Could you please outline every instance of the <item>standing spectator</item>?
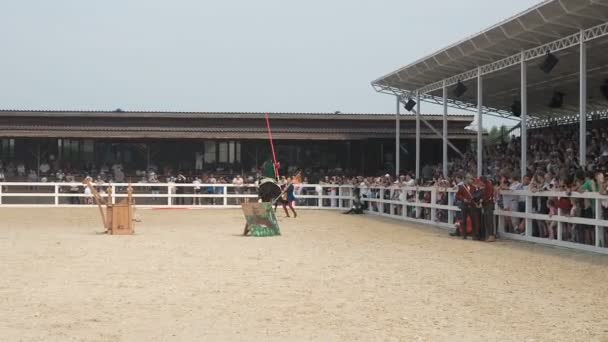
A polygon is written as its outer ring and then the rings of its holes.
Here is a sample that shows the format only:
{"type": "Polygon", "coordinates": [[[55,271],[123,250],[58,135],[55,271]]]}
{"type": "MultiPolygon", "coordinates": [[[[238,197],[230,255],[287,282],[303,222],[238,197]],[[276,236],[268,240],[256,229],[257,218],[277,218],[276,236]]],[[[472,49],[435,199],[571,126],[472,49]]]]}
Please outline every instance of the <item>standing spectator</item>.
{"type": "Polygon", "coordinates": [[[195,185],[193,189],[193,192],[195,196],[193,199],[192,204],[194,205],[198,205],[202,204],[201,198],[199,197],[195,197],[201,194],[201,188],[200,183],[201,185],[201,179],[197,176],[196,175],[192,183],[195,185]]]}
{"type": "Polygon", "coordinates": [[[26,173],[26,169],[24,163],[20,161],[17,167],[17,175],[20,177],[24,177],[26,173]]]}
{"type": "Polygon", "coordinates": [[[483,235],[487,242],[493,242],[496,240],[496,236],[494,226],[494,207],[495,205],[494,200],[495,196],[494,191],[494,184],[486,177],[481,177],[481,181],[483,185],[482,217],[483,217],[481,226],[484,231],[482,235],[483,235]]]}
{"type": "MultiPolygon", "coordinates": [[[[579,189],[583,192],[598,193],[599,191],[595,178],[596,178],[594,172],[589,171],[585,174],[584,182],[579,189]]],[[[593,245],[595,240],[595,227],[588,225],[581,225],[581,242],[589,245],[593,245]]],[[[583,201],[583,206],[581,216],[584,218],[595,219],[595,207],[596,201],[593,199],[589,199],[585,198],[583,201]]]]}
{"type": "MultiPolygon", "coordinates": [[[[235,185],[234,192],[237,194],[242,194],[243,192],[243,187],[244,181],[240,174],[238,175],[233,179],[232,184],[235,185]]],[[[241,199],[242,198],[235,198],[237,206],[239,203],[240,205],[241,199]]]]}
{"type": "Polygon", "coordinates": [[[181,185],[186,183],[186,178],[180,170],[177,177],[175,181],[176,184],[175,189],[175,194],[180,197],[176,197],[176,201],[175,201],[177,205],[185,205],[185,199],[183,196],[185,193],[185,188],[181,185]]]}
{"type": "MultiPolygon", "coordinates": [[[[38,177],[35,170],[31,169],[28,175],[28,182],[33,183],[37,182],[38,181],[38,177]]],[[[30,190],[33,190],[37,188],[38,187],[32,186],[31,185],[30,190]]]]}
{"type": "Polygon", "coordinates": [[[84,188],[84,192],[85,198],[84,197],[85,203],[86,204],[93,204],[93,198],[91,190],[89,186],[85,186],[84,188]]]}
{"type": "MultiPolygon", "coordinates": [[[[213,185],[217,183],[217,179],[215,178],[213,174],[212,173],[206,182],[212,186],[207,187],[207,194],[214,195],[215,193],[215,188],[213,185]]],[[[216,202],[215,198],[211,198],[211,203],[213,206],[216,202]]]]}
{"type": "Polygon", "coordinates": [[[67,182],[71,183],[69,189],[70,198],[70,204],[71,204],[75,205],[80,204],[80,200],[79,196],[75,196],[80,193],[79,188],[75,180],[74,176],[71,176],[71,175],[66,177],[67,182]]]}
{"type": "MultiPolygon", "coordinates": [[[[512,212],[516,212],[520,211],[520,196],[514,195],[503,196],[504,205],[512,212]]],[[[519,177],[514,174],[511,178],[508,186],[508,190],[513,192],[522,190],[523,186],[519,181],[519,177]]],[[[515,233],[520,233],[520,228],[519,226],[520,222],[519,218],[515,217],[511,217],[511,227],[515,233]]],[[[523,210],[525,210],[525,201],[523,210]]]]}

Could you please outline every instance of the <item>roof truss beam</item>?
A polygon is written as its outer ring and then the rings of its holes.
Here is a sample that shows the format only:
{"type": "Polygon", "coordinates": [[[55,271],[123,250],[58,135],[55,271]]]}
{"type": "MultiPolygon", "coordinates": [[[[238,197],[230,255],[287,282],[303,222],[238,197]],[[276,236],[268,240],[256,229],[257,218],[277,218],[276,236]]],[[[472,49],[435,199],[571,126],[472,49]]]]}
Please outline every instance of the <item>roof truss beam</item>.
{"type": "MultiPolygon", "coordinates": [[[[476,68],[468,71],[428,85],[413,92],[424,94],[442,89],[444,80],[448,87],[454,85],[460,81],[472,80],[477,78],[478,70],[481,70],[482,76],[520,64],[521,60],[521,54],[519,53],[503,59],[483,66],[479,69],[476,68]]],[[[580,43],[580,33],[576,33],[565,37],[524,51],[524,60],[529,61],[545,55],[550,52],[556,52],[576,46],[580,43]]],[[[584,41],[588,42],[608,35],[608,22],[604,23],[583,31],[584,41]]]]}

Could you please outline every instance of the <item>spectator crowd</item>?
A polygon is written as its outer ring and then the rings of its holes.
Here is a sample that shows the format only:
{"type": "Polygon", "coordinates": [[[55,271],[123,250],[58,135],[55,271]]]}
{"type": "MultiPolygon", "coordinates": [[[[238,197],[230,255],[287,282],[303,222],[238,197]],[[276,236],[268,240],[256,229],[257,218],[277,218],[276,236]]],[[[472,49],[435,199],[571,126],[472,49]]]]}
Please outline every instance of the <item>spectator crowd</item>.
{"type": "MultiPolygon", "coordinates": [[[[515,136],[503,137],[497,141],[487,141],[484,148],[484,163],[483,174],[486,180],[495,187],[495,199],[499,208],[506,211],[520,212],[525,210],[525,197],[510,194],[499,195],[499,190],[529,190],[533,192],[550,191],[562,191],[567,196],[551,198],[535,196],[532,207],[533,213],[591,218],[608,218],[608,201],[600,201],[601,213],[597,213],[594,200],[568,196],[573,192],[579,193],[590,192],[606,194],[608,183],[604,180],[608,172],[608,120],[592,121],[586,137],[587,143],[586,166],[580,167],[578,157],[578,127],[565,125],[531,130],[528,137],[528,161],[525,175],[520,174],[521,139],[515,136]]],[[[18,161],[0,161],[0,182],[13,181],[42,182],[77,182],[88,176],[92,177],[96,183],[157,183],[194,184],[189,188],[175,186],[174,193],[217,194],[224,190],[221,186],[203,187],[202,184],[236,184],[236,193],[251,193],[249,185],[255,185],[261,176],[261,170],[253,169],[246,172],[227,169],[201,172],[174,170],[170,167],[159,168],[153,164],[146,170],[126,170],[121,163],[83,166],[77,169],[50,156],[34,168],[27,168],[25,163],[18,161]]],[[[379,170],[374,177],[359,175],[353,170],[333,169],[291,168],[285,172],[290,175],[301,174],[296,191],[297,195],[323,194],[328,196],[337,195],[340,185],[355,186],[363,199],[379,198],[406,201],[431,202],[430,192],[407,190],[402,188],[420,186],[438,188],[436,204],[451,204],[447,189],[458,189],[468,176],[476,174],[477,164],[474,151],[465,151],[464,156],[451,159],[448,166],[448,178],[442,175],[441,164],[424,165],[418,180],[413,171],[403,171],[397,176],[392,175],[394,170],[379,170]]],[[[594,244],[595,232],[592,226],[564,224],[562,239],[587,244],[594,244]]],[[[557,223],[550,220],[545,221],[535,220],[533,226],[533,236],[551,239],[557,239],[557,223]]],[[[515,233],[525,233],[524,220],[512,218],[505,223],[507,231],[515,233]]],[[[430,210],[418,210],[408,207],[408,213],[395,213],[429,219],[430,210]]],[[[185,198],[176,198],[176,204],[207,204],[202,198],[194,198],[188,203],[185,198]]],[[[447,223],[447,212],[438,209],[435,220],[447,223]]],[[[83,187],[68,187],[67,192],[82,192],[83,187]]],[[[373,203],[373,210],[384,211],[391,210],[388,206],[379,208],[373,203]]],[[[151,186],[151,193],[158,193],[160,189],[151,186]]],[[[398,206],[395,211],[404,210],[398,206]]]]}

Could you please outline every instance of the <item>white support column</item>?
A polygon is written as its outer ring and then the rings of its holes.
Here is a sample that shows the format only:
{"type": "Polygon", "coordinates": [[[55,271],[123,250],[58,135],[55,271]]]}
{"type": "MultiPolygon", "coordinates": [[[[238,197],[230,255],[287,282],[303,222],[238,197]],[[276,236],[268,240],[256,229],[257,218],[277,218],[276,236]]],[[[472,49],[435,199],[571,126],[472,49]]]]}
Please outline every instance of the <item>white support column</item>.
{"type": "Polygon", "coordinates": [[[447,113],[448,115],[447,96],[447,89],[446,82],[444,79],[443,84],[443,117],[442,152],[442,156],[443,176],[446,177],[448,176],[448,147],[447,142],[448,126],[447,113]]]}
{"type": "Polygon", "coordinates": [[[395,164],[396,162],[395,169],[395,173],[397,180],[400,174],[400,97],[396,95],[396,126],[395,145],[396,143],[395,150],[395,164]]]}
{"type": "Polygon", "coordinates": [[[525,61],[525,55],[522,50],[521,57],[521,96],[520,100],[521,106],[521,154],[520,164],[521,174],[520,176],[522,180],[525,175],[527,171],[527,65],[525,61]]]}
{"type": "Polygon", "coordinates": [[[419,181],[420,177],[420,120],[421,106],[420,95],[421,94],[417,93],[417,100],[416,123],[416,136],[415,134],[416,140],[416,153],[415,166],[416,170],[415,171],[415,175],[416,181],[419,181]]]}
{"type": "Polygon", "coordinates": [[[584,39],[584,30],[581,30],[580,47],[580,81],[579,88],[580,86],[579,100],[580,110],[579,108],[580,121],[579,144],[579,162],[581,166],[586,166],[586,131],[587,97],[587,69],[586,46],[584,39]]]}
{"type": "Polygon", "coordinates": [[[481,177],[483,173],[483,122],[482,118],[483,116],[482,112],[483,98],[483,85],[481,73],[481,68],[478,68],[477,79],[477,128],[478,129],[477,136],[477,176],[481,177]]]}

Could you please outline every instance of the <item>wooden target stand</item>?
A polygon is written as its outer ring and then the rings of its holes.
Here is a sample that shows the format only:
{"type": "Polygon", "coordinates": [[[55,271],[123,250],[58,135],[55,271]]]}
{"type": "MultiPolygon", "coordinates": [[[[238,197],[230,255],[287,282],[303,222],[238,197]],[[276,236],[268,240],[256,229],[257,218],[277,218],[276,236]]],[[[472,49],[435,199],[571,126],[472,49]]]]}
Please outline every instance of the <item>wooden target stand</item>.
{"type": "Polygon", "coordinates": [[[127,190],[127,198],[122,200],[118,203],[112,205],[112,192],[111,188],[107,188],[107,198],[105,199],[99,194],[88,178],[83,182],[90,189],[101,214],[103,224],[105,229],[104,233],[114,235],[130,235],[134,234],[134,202],[132,196],[133,189],[129,183],[127,190]],[[103,205],[105,205],[105,209],[104,211],[103,205]]]}

